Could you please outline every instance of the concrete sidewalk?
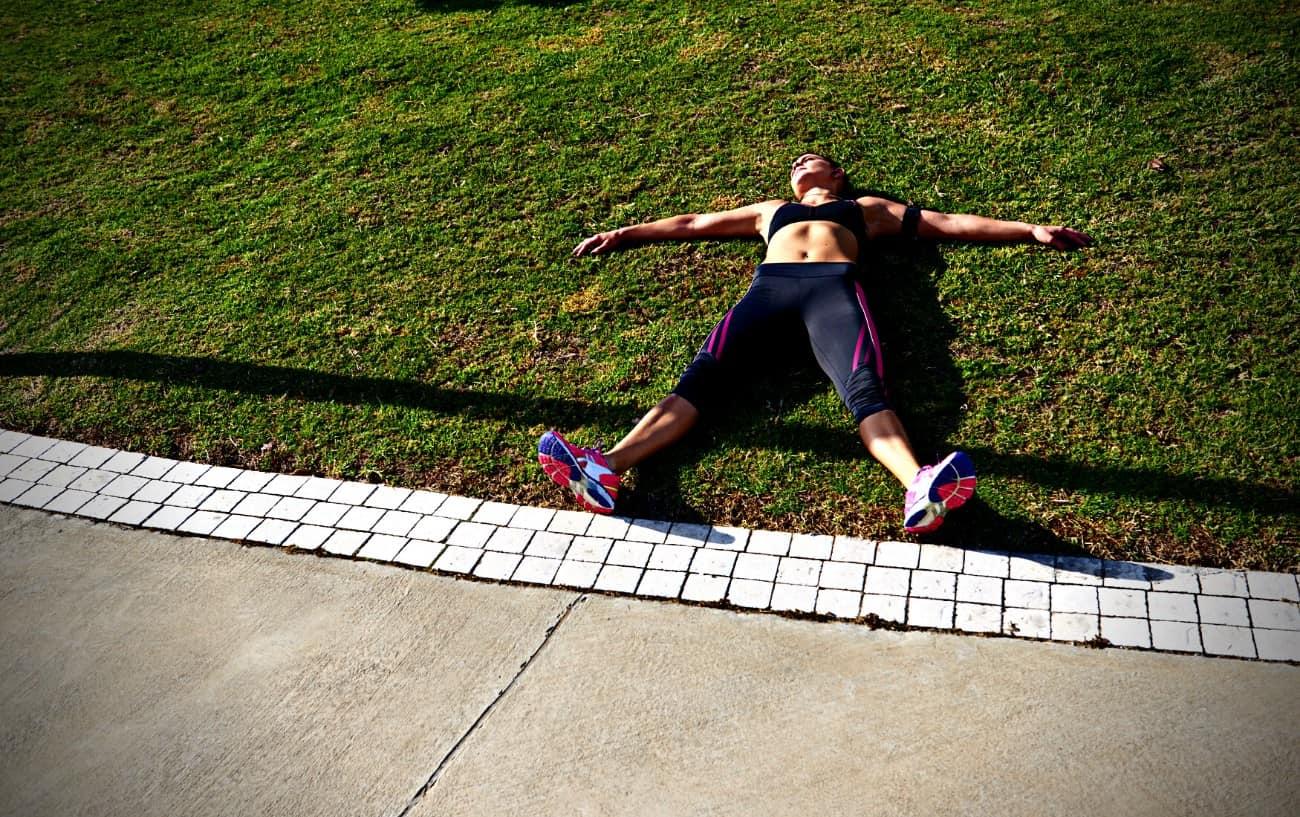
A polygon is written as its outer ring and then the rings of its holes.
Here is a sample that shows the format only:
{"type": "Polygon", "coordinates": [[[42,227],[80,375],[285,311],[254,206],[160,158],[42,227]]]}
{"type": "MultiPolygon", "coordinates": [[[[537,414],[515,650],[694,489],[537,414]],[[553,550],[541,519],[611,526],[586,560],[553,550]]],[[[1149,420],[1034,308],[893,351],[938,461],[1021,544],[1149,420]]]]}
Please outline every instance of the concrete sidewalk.
{"type": "Polygon", "coordinates": [[[553,589],[487,584],[392,567],[249,548],[217,540],[182,537],[0,506],[0,730],[0,814],[481,815],[517,814],[1126,814],[1293,815],[1300,807],[1300,666],[917,632],[903,633],[553,589]]]}

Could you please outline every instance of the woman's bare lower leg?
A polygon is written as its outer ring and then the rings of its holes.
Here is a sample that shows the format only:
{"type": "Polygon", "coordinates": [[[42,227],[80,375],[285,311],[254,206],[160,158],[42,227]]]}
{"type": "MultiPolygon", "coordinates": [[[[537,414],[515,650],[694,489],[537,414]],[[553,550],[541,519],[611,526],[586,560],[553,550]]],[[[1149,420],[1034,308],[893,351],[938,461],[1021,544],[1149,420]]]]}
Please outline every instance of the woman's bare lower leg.
{"type": "Polygon", "coordinates": [[[859,434],[869,452],[907,488],[921,468],[912,451],[909,440],[897,415],[891,410],[885,410],[873,414],[863,419],[859,425],[859,434]]]}
{"type": "Polygon", "coordinates": [[[675,394],[670,394],[649,411],[627,435],[611,449],[604,453],[610,468],[617,473],[623,473],[653,454],[669,446],[685,435],[695,424],[699,417],[699,412],[694,405],[675,394]]]}

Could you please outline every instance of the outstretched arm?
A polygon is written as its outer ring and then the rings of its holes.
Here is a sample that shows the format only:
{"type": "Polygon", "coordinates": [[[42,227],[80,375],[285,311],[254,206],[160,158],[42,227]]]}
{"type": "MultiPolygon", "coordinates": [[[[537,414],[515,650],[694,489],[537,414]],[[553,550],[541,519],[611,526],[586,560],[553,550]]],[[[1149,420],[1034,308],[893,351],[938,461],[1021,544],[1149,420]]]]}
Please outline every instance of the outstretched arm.
{"type": "Polygon", "coordinates": [[[606,253],[630,244],[652,241],[705,239],[712,238],[760,238],[761,223],[769,203],[762,203],[721,212],[679,215],[643,224],[625,227],[591,236],[578,244],[573,251],[573,257],[606,253]]]}
{"type": "Polygon", "coordinates": [[[876,236],[897,235],[915,229],[915,235],[921,238],[935,240],[955,240],[981,242],[1021,242],[1042,244],[1064,252],[1092,245],[1093,239],[1083,232],[1064,226],[1031,224],[1017,221],[1004,221],[971,214],[951,214],[922,209],[917,216],[909,218],[906,205],[885,199],[875,198],[859,199],[868,214],[869,234],[876,236]]]}

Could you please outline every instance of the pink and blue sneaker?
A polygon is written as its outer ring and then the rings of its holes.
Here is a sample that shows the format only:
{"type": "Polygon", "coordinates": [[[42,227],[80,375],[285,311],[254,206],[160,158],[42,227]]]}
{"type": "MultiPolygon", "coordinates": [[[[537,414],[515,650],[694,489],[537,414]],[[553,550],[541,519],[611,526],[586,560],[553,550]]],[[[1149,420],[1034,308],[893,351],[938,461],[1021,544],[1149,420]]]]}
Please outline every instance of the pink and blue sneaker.
{"type": "Polygon", "coordinates": [[[538,445],[538,460],[546,474],[556,483],[569,489],[584,508],[594,513],[610,514],[613,510],[622,479],[609,466],[602,452],[594,448],[579,448],[569,444],[557,431],[549,430],[540,437],[538,445]]]}
{"type": "Polygon", "coordinates": [[[968,455],[963,452],[954,452],[935,465],[922,467],[907,490],[905,502],[905,530],[910,533],[929,533],[941,526],[947,513],[961,506],[974,495],[977,481],[974,466],[968,455]]]}

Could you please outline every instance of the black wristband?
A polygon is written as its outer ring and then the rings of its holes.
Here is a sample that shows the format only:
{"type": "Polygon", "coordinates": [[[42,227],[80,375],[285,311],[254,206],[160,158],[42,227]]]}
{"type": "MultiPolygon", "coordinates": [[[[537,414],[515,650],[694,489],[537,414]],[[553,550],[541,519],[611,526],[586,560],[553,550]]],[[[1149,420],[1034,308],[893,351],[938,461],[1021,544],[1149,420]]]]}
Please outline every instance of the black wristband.
{"type": "Polygon", "coordinates": [[[901,231],[902,236],[907,239],[913,239],[917,237],[917,232],[922,208],[915,205],[909,205],[906,209],[902,220],[901,231]]]}

